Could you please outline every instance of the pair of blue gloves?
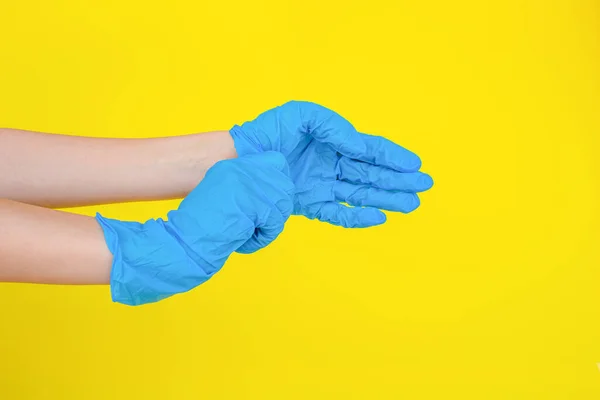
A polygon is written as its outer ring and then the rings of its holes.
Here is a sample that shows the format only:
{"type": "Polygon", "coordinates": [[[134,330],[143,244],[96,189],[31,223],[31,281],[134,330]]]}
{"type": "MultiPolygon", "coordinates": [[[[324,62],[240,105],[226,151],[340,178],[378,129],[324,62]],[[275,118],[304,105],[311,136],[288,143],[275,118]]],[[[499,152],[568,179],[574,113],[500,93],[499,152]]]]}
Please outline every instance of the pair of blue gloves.
{"type": "Polygon", "coordinates": [[[121,221],[95,216],[103,229],[107,244],[114,257],[110,282],[113,301],[133,305],[155,302],[179,293],[188,291],[204,282],[221,269],[231,253],[252,253],[268,245],[281,233],[291,213],[345,227],[368,227],[382,224],[386,218],[381,209],[407,213],[419,207],[417,192],[428,190],[433,184],[431,177],[418,171],[422,165],[418,156],[386,139],[357,132],[349,122],[335,112],[313,103],[293,101],[263,113],[254,120],[232,128],[230,132],[239,158],[221,161],[210,168],[201,182],[181,203],[178,209],[168,213],[168,220],[153,219],[143,223],[121,221]]]}

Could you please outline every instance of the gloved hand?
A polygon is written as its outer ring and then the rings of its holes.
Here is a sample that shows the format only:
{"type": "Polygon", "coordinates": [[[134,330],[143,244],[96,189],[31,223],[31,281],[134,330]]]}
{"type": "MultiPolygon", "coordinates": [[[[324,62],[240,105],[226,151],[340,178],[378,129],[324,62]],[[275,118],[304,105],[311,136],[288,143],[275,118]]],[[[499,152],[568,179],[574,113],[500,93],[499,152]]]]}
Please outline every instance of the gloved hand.
{"type": "Polygon", "coordinates": [[[335,112],[313,103],[292,101],[261,114],[253,121],[234,126],[230,131],[239,156],[271,150],[281,152],[287,159],[296,191],[294,198],[294,213],[345,227],[367,227],[384,223],[386,218],[381,209],[407,213],[417,208],[420,202],[416,193],[431,188],[433,181],[429,175],[419,172],[421,161],[417,155],[384,138],[360,133],[346,120],[335,112]],[[347,207],[339,203],[344,202],[354,207],[347,207]]]}
{"type": "Polygon", "coordinates": [[[111,275],[111,290],[113,301],[133,305],[155,302],[175,294],[187,291],[206,281],[221,268],[232,252],[251,253],[267,245],[275,239],[282,230],[293,209],[292,197],[294,190],[286,160],[280,153],[267,152],[219,162],[207,172],[205,177],[195,189],[182,201],[178,209],[168,213],[168,221],[152,219],[144,223],[118,221],[97,215],[97,219],[103,229],[107,244],[114,257],[111,275]]]}

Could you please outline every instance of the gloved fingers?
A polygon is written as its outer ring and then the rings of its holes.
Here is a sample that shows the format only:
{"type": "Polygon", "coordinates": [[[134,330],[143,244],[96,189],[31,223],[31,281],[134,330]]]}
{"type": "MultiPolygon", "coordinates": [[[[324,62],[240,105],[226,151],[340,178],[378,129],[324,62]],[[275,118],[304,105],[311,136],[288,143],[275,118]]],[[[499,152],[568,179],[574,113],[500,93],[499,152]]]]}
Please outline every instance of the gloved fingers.
{"type": "Polygon", "coordinates": [[[318,141],[329,145],[341,154],[347,157],[396,170],[402,172],[417,172],[421,166],[421,160],[417,155],[410,151],[385,138],[361,133],[356,130],[350,122],[335,112],[320,105],[308,102],[294,102],[286,103],[282,108],[286,110],[291,107],[296,109],[299,114],[305,131],[318,141]]]}
{"type": "Polygon", "coordinates": [[[294,107],[299,115],[302,125],[302,130],[313,137],[317,141],[327,144],[340,153],[349,157],[358,159],[366,153],[367,149],[366,145],[362,139],[360,133],[356,131],[352,124],[340,115],[330,109],[314,103],[298,101],[292,101],[282,106],[282,108],[294,107]]]}
{"type": "Polygon", "coordinates": [[[385,167],[401,172],[415,172],[419,170],[421,166],[421,160],[416,154],[405,148],[383,137],[361,133],[360,136],[366,147],[366,152],[359,157],[352,157],[368,163],[385,167]]]}
{"type": "Polygon", "coordinates": [[[289,216],[289,213],[287,217],[274,208],[272,208],[264,221],[257,226],[253,235],[235,251],[239,253],[246,254],[255,252],[265,247],[275,240],[279,234],[283,231],[285,222],[289,216]]]}
{"type": "Polygon", "coordinates": [[[335,202],[326,202],[321,206],[319,210],[315,215],[318,220],[347,228],[362,228],[374,226],[382,224],[386,221],[386,217],[384,213],[375,208],[348,207],[335,202]]]}
{"type": "Polygon", "coordinates": [[[414,193],[409,193],[393,191],[388,191],[371,187],[366,185],[355,185],[347,182],[339,181],[334,185],[334,195],[337,201],[345,202],[353,206],[363,206],[374,207],[391,211],[398,211],[404,213],[408,213],[415,210],[420,204],[419,197],[414,193]]]}
{"type": "Polygon", "coordinates": [[[430,189],[433,185],[433,180],[429,175],[421,172],[401,172],[355,160],[343,156],[338,163],[339,173],[339,179],[356,184],[363,184],[386,190],[390,190],[408,192],[421,192],[430,189]]]}

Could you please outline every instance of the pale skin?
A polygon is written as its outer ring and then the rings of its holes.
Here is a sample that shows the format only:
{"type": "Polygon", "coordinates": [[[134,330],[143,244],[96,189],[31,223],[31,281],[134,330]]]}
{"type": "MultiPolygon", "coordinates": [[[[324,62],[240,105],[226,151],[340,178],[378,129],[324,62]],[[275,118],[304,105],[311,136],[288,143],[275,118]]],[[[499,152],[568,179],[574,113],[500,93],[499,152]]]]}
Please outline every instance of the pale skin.
{"type": "Polygon", "coordinates": [[[19,282],[69,284],[109,284],[112,256],[105,243],[102,230],[94,218],[52,209],[120,202],[183,198],[202,180],[206,171],[218,161],[237,157],[232,138],[227,131],[220,131],[172,137],[145,139],[108,139],[49,134],[11,129],[0,129],[0,237],[0,282],[19,282]]]}

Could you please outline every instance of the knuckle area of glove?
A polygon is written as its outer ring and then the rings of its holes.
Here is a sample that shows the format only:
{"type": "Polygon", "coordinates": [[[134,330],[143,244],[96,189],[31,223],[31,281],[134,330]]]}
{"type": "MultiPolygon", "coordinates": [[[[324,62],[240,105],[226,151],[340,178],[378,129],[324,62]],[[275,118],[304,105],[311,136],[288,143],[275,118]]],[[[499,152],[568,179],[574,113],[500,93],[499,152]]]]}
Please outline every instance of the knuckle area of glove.
{"type": "Polygon", "coordinates": [[[294,207],[292,199],[288,197],[282,197],[274,200],[270,199],[264,204],[265,208],[264,212],[263,212],[261,221],[263,226],[274,224],[283,224],[288,219],[292,212],[294,207]]]}
{"type": "Polygon", "coordinates": [[[259,213],[254,214],[251,218],[253,221],[255,229],[271,229],[283,224],[284,220],[284,216],[282,214],[276,207],[270,207],[263,210],[259,213]]]}
{"type": "Polygon", "coordinates": [[[359,187],[345,197],[345,201],[350,204],[358,206],[361,206],[367,203],[368,203],[368,189],[365,187],[359,187]]]}
{"type": "Polygon", "coordinates": [[[274,206],[275,204],[276,209],[283,219],[288,219],[291,214],[293,210],[293,202],[291,198],[287,198],[285,199],[281,199],[275,202],[274,206]]]}
{"type": "Polygon", "coordinates": [[[331,181],[325,181],[310,185],[306,185],[301,188],[297,188],[294,199],[297,204],[303,207],[307,207],[313,204],[320,204],[324,202],[335,200],[335,186],[336,182],[333,180],[331,181]]]}

